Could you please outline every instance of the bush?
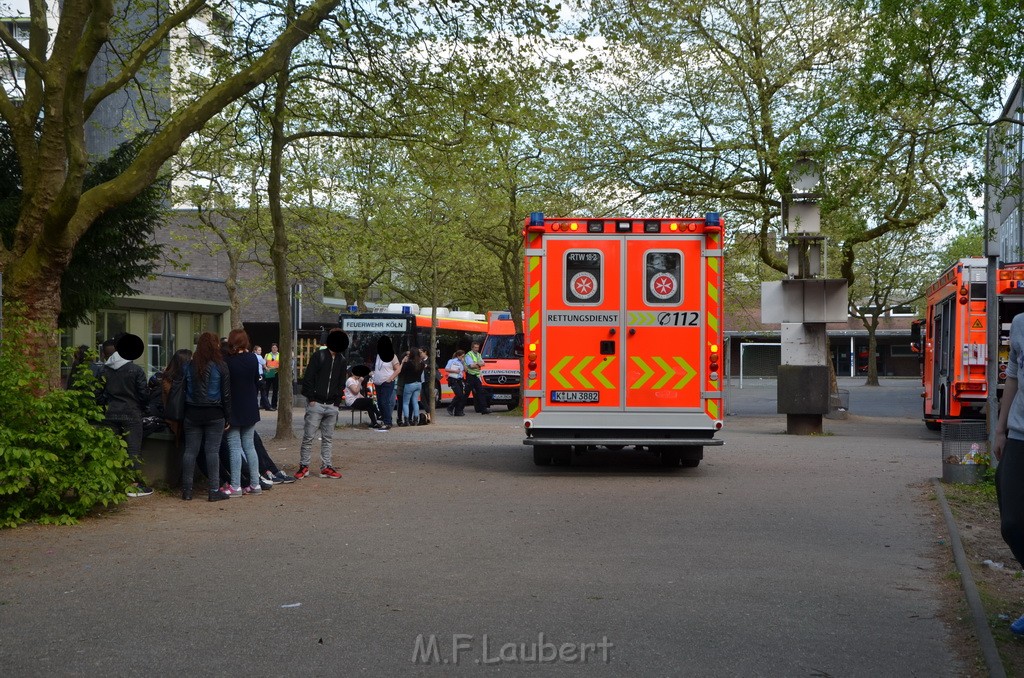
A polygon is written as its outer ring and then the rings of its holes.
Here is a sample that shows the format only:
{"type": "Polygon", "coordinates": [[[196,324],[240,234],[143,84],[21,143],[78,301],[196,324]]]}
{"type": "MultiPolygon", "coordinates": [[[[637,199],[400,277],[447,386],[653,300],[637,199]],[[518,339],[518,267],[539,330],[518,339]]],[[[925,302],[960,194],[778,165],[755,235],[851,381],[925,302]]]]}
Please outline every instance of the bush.
{"type": "Polygon", "coordinates": [[[21,335],[26,325],[13,308],[4,307],[4,338],[0,346],[0,433],[0,527],[12,527],[31,520],[54,524],[72,524],[98,505],[110,506],[126,499],[125,489],[135,478],[124,440],[103,424],[103,411],[95,402],[94,391],[96,383],[85,363],[79,368],[83,389],[73,390],[56,389],[39,395],[45,376],[33,371],[21,350],[21,335]]]}

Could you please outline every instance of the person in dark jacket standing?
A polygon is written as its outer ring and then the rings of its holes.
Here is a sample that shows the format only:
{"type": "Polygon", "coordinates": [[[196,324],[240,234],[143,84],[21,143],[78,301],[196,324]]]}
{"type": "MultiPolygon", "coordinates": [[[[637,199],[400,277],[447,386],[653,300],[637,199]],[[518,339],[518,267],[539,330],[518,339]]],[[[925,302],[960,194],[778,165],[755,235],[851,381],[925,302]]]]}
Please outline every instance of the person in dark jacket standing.
{"type": "Polygon", "coordinates": [[[243,452],[249,469],[258,469],[258,459],[254,441],[255,426],[260,420],[259,409],[259,396],[260,368],[256,354],[248,352],[249,338],[244,329],[233,329],[228,336],[229,353],[225,358],[231,382],[232,406],[226,438],[229,455],[231,497],[243,494],[260,494],[262,490],[255,472],[245,488],[241,487],[241,466],[243,452]]]}
{"type": "Polygon", "coordinates": [[[204,332],[199,338],[192,360],[185,366],[185,411],[183,425],[185,444],[182,467],[182,500],[192,500],[195,465],[200,446],[204,448],[209,486],[209,501],[217,501],[230,498],[230,494],[220,490],[219,451],[222,436],[227,427],[226,422],[230,419],[231,403],[230,379],[221,353],[218,336],[211,332],[204,332]]]}
{"type": "Polygon", "coordinates": [[[319,429],[321,436],[321,464],[320,477],[337,479],[343,476],[332,467],[333,435],[342,398],[347,369],[344,354],[348,347],[348,336],[339,328],[334,328],[327,334],[326,349],[316,351],[311,357],[302,379],[301,393],[306,399],[303,437],[300,449],[300,467],[294,477],[301,479],[309,475],[309,468],[313,438],[319,429]]]}
{"type": "MultiPolygon", "coordinates": [[[[137,473],[141,471],[140,457],[143,438],[143,413],[148,403],[148,389],[145,373],[141,367],[133,362],[144,353],[144,344],[141,338],[133,334],[123,334],[116,343],[115,351],[104,363],[99,375],[104,383],[100,397],[106,406],[105,423],[119,435],[125,436],[129,456],[137,473]]],[[[127,489],[128,497],[138,497],[150,495],[154,492],[139,481],[127,489]]]]}

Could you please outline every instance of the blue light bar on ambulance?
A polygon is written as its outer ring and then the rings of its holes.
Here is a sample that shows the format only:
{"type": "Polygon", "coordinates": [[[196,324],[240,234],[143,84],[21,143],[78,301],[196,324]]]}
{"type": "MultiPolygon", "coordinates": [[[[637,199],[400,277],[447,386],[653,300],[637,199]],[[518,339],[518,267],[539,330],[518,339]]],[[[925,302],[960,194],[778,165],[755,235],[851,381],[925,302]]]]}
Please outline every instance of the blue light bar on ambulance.
{"type": "Polygon", "coordinates": [[[544,216],[543,212],[536,211],[538,212],[531,212],[529,226],[544,226],[544,216]]]}

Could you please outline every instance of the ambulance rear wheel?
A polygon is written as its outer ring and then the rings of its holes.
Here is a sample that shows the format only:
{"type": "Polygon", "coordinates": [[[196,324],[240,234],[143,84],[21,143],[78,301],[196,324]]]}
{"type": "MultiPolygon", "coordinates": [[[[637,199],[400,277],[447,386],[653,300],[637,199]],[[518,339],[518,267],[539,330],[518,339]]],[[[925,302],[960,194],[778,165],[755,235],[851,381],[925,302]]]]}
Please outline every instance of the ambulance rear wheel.
{"type": "Polygon", "coordinates": [[[549,466],[552,462],[552,452],[550,446],[540,445],[535,445],[533,451],[534,461],[535,465],[542,466],[549,466]]]}
{"type": "Polygon", "coordinates": [[[665,449],[660,454],[660,462],[661,466],[671,468],[679,467],[681,462],[681,454],[679,451],[671,449],[665,449]]]}

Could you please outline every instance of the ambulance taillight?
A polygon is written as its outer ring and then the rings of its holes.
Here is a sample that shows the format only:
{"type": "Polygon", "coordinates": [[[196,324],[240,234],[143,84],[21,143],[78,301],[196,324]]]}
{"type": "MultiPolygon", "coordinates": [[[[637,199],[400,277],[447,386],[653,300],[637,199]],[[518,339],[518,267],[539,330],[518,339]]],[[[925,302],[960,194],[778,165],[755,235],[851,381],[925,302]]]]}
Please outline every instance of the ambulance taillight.
{"type": "Polygon", "coordinates": [[[718,381],[719,376],[718,372],[719,366],[719,352],[717,344],[712,344],[709,349],[709,379],[712,381],[718,381]]]}

